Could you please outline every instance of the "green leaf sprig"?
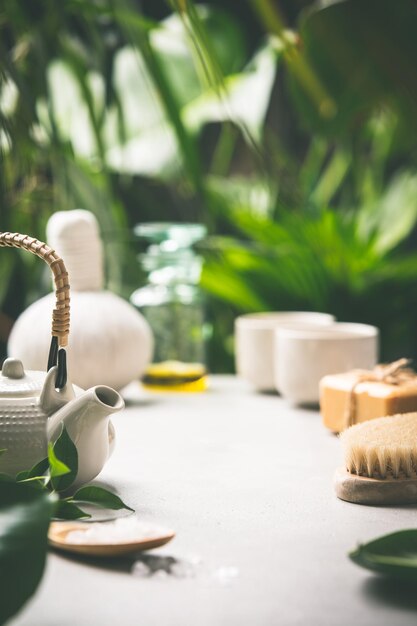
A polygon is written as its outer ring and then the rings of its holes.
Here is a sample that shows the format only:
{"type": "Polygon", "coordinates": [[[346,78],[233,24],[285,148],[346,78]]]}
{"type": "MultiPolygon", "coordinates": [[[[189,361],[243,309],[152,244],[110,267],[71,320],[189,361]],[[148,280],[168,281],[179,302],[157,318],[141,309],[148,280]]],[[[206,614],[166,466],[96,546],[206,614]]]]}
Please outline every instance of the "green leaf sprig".
{"type": "Polygon", "coordinates": [[[102,487],[91,485],[81,487],[73,495],[67,496],[66,494],[74,482],[78,471],[78,455],[77,450],[64,425],[61,433],[54,443],[48,443],[48,456],[30,469],[19,472],[15,478],[5,474],[0,474],[0,482],[11,482],[24,483],[35,489],[59,495],[59,498],[56,502],[53,518],[63,520],[73,520],[92,517],[81,508],[80,505],[87,504],[114,510],[126,509],[132,511],[134,510],[124,503],[117,495],[102,487]]]}
{"type": "Polygon", "coordinates": [[[360,566],[377,573],[388,577],[417,582],[417,529],[408,529],[395,532],[375,539],[365,544],[361,544],[354,550],[349,553],[350,559],[355,563],[360,566]]]}

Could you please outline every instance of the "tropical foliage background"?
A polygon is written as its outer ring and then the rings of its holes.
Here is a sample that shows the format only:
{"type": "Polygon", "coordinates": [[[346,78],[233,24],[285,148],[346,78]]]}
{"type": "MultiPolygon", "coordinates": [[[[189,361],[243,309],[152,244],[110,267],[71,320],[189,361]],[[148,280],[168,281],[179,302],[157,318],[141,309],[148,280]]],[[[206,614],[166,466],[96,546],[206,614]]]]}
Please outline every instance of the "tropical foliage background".
{"type": "MultiPolygon", "coordinates": [[[[416,129],[417,119],[417,64],[416,14],[413,1],[369,0],[313,3],[308,0],[258,0],[209,2],[108,0],[35,0],[25,3],[3,0],[0,10],[0,230],[24,231],[43,239],[46,221],[53,211],[81,207],[95,212],[106,240],[108,286],[127,296],[144,280],[135,258],[139,245],[130,233],[138,221],[200,221],[207,225],[210,237],[199,247],[206,260],[202,283],[207,295],[208,316],[214,328],[208,354],[212,371],[233,370],[233,318],[245,311],[305,309],[329,311],[342,320],[372,322],[382,329],[382,358],[417,355],[416,303],[417,256],[415,249],[417,215],[416,129]]],[[[7,250],[0,254],[0,336],[4,350],[11,322],[26,305],[50,287],[36,258],[7,250]]]]}

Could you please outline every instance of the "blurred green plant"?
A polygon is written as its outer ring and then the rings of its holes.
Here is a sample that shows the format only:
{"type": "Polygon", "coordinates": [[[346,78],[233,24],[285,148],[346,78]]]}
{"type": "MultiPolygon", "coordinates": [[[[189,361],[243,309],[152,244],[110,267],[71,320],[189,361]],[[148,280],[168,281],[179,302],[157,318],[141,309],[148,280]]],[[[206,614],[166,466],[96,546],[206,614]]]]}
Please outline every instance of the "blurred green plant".
{"type": "Polygon", "coordinates": [[[26,485],[0,481],[0,583],[2,591],[2,601],[0,605],[0,624],[7,622],[35,592],[43,573],[47,550],[47,535],[49,524],[55,505],[55,497],[51,494],[42,493],[35,490],[26,485]]]}
{"type": "MultiPolygon", "coordinates": [[[[81,206],[97,214],[105,236],[110,286],[126,294],[138,284],[128,228],[137,220],[196,220],[205,222],[211,235],[203,249],[207,259],[202,282],[209,295],[208,310],[214,326],[210,363],[215,371],[232,369],[232,328],[234,315],[247,311],[298,308],[330,311],[341,319],[372,322],[382,327],[383,358],[417,355],[417,339],[414,327],[414,281],[417,276],[417,263],[413,249],[417,213],[415,163],[416,86],[412,69],[417,61],[416,18],[411,0],[404,0],[400,7],[387,0],[343,1],[312,4],[299,15],[297,32],[286,27],[285,6],[270,0],[250,0],[253,18],[267,34],[254,52],[248,50],[245,31],[238,18],[214,6],[174,0],[166,5],[175,11],[160,22],[142,14],[127,0],[121,2],[72,0],[62,5],[42,0],[23,5],[6,0],[0,10],[0,106],[1,116],[0,229],[21,230],[41,237],[51,211],[81,206]]],[[[1,264],[0,301],[17,301],[13,315],[25,304],[9,293],[18,276],[31,300],[40,288],[33,260],[17,255],[1,264]]]]}

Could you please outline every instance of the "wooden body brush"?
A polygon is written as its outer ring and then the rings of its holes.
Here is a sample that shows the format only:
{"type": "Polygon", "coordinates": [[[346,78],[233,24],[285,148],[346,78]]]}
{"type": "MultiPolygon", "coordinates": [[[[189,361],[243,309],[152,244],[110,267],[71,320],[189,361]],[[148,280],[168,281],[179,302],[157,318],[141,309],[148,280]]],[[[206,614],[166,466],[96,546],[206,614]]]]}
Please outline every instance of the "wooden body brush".
{"type": "Polygon", "coordinates": [[[409,413],[392,416],[377,418],[351,427],[342,433],[340,437],[344,448],[345,458],[345,466],[337,470],[335,477],[335,490],[339,498],[353,503],[383,505],[417,503],[417,413],[409,413]]]}

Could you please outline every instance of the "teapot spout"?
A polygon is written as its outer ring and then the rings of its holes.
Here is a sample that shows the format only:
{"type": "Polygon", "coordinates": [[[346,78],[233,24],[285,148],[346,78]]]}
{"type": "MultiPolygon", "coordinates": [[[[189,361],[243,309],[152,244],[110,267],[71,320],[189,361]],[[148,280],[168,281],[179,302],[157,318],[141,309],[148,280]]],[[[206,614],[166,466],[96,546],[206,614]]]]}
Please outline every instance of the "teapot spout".
{"type": "Polygon", "coordinates": [[[110,415],[125,408],[124,401],[118,392],[107,386],[101,385],[89,389],[69,402],[48,419],[48,439],[54,442],[61,432],[63,423],[77,449],[78,455],[78,472],[73,487],[76,487],[89,481],[96,477],[103,467],[112,452],[114,445],[114,428],[110,421],[110,415]]]}
{"type": "Polygon", "coordinates": [[[93,397],[93,401],[96,407],[97,412],[107,416],[122,410],[125,406],[124,400],[118,392],[112,388],[104,385],[99,385],[89,389],[86,393],[92,392],[93,397]]]}

